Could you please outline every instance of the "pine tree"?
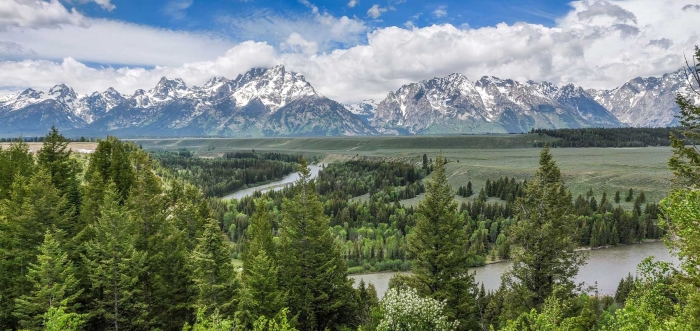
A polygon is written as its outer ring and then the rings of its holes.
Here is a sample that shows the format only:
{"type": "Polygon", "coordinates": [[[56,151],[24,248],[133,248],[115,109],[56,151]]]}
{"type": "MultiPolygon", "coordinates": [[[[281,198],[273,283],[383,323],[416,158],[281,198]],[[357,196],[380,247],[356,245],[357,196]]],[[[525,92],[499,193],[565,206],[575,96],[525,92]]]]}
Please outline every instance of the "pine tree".
{"type": "Polygon", "coordinates": [[[10,145],[9,149],[5,150],[0,150],[0,200],[4,198],[9,198],[11,194],[11,188],[17,177],[29,178],[35,172],[35,164],[33,155],[29,151],[29,146],[20,139],[19,141],[10,145]]]}
{"type": "Polygon", "coordinates": [[[192,273],[192,280],[197,292],[196,307],[205,310],[206,314],[210,314],[217,310],[225,316],[233,316],[236,305],[236,294],[238,287],[236,272],[232,263],[230,243],[220,229],[215,220],[210,219],[206,225],[202,234],[198,239],[198,243],[190,257],[190,262],[192,273]]]}
{"type": "Polygon", "coordinates": [[[78,281],[74,274],[73,262],[68,259],[68,255],[61,248],[57,240],[50,231],[46,231],[43,243],[39,249],[40,253],[37,257],[38,262],[30,265],[27,277],[32,286],[31,292],[15,300],[15,310],[13,314],[17,317],[22,328],[28,330],[42,330],[44,315],[52,308],[61,308],[68,312],[76,311],[74,304],[80,292],[78,281]]]}
{"type": "Polygon", "coordinates": [[[467,185],[466,192],[466,197],[470,197],[474,194],[471,181],[469,181],[467,185]]]}
{"type": "Polygon", "coordinates": [[[557,287],[559,295],[571,295],[575,287],[574,280],[580,266],[585,263],[586,255],[573,253],[576,246],[571,234],[575,232],[575,223],[568,214],[573,210],[571,194],[566,188],[561,177],[561,173],[550,153],[549,148],[545,146],[540,154],[540,167],[537,171],[535,177],[525,188],[523,197],[518,199],[515,209],[519,220],[512,230],[511,239],[521,247],[511,252],[512,269],[503,276],[504,282],[510,289],[512,298],[511,304],[527,311],[533,308],[539,308],[557,287]]]}
{"type": "Polygon", "coordinates": [[[347,267],[340,254],[339,246],[329,230],[329,221],[323,213],[323,206],[319,200],[314,188],[314,183],[310,178],[310,173],[305,160],[301,160],[300,179],[295,184],[293,198],[284,200],[282,207],[283,218],[280,230],[280,252],[284,252],[285,256],[280,262],[280,272],[283,286],[287,291],[287,306],[296,320],[297,329],[312,331],[316,330],[337,329],[341,326],[356,324],[351,282],[347,277],[347,267]]]}
{"type": "Polygon", "coordinates": [[[620,195],[620,191],[616,191],[614,199],[615,203],[620,203],[621,198],[620,195]]]}
{"type": "Polygon", "coordinates": [[[114,183],[109,183],[104,198],[101,215],[97,222],[91,225],[94,237],[85,244],[85,263],[88,267],[89,277],[94,295],[94,307],[89,307],[91,316],[98,323],[103,322],[102,327],[115,330],[139,328],[144,327],[146,315],[145,309],[146,305],[140,301],[141,295],[141,288],[138,284],[140,275],[143,271],[145,260],[145,254],[135,249],[134,226],[132,218],[124,207],[120,205],[120,195],[114,183]]]}
{"type": "Polygon", "coordinates": [[[279,272],[276,259],[276,249],[272,234],[271,217],[267,209],[266,201],[260,197],[256,204],[256,208],[252,222],[249,226],[247,232],[249,240],[246,244],[243,256],[242,291],[236,314],[237,329],[244,330],[251,330],[255,322],[260,316],[270,319],[274,318],[284,307],[285,299],[278,282],[279,272]]]}
{"type": "Polygon", "coordinates": [[[630,188],[627,195],[625,199],[626,202],[630,202],[633,200],[634,192],[633,194],[633,190],[634,189],[630,188]]]}
{"type": "Polygon", "coordinates": [[[150,159],[147,153],[140,150],[136,150],[130,153],[129,157],[133,166],[133,180],[125,206],[129,210],[135,231],[134,236],[134,248],[144,254],[145,259],[143,268],[139,278],[141,301],[145,303],[145,309],[148,314],[147,328],[151,329],[163,326],[158,323],[180,321],[176,324],[178,327],[184,323],[181,312],[176,309],[174,313],[172,309],[180,306],[185,303],[179,301],[187,298],[178,298],[171,295],[176,283],[182,280],[171,278],[176,275],[166,275],[167,264],[179,262],[183,266],[186,262],[184,254],[174,254],[170,241],[175,231],[172,223],[166,221],[165,204],[162,194],[160,179],[153,173],[150,159]],[[170,299],[166,303],[164,298],[170,299]]]}
{"type": "Polygon", "coordinates": [[[446,302],[446,314],[451,318],[460,321],[460,329],[467,329],[475,327],[476,320],[474,315],[476,290],[473,275],[468,272],[469,264],[469,256],[466,250],[469,238],[465,231],[464,219],[456,215],[457,205],[454,200],[451,188],[448,184],[442,156],[437,156],[432,180],[426,184],[426,197],[419,204],[416,210],[417,216],[416,224],[408,239],[408,250],[413,258],[412,266],[413,272],[412,281],[418,290],[437,300],[446,302]]]}
{"type": "Polygon", "coordinates": [[[37,153],[37,160],[40,167],[47,169],[52,179],[54,186],[62,192],[62,195],[68,192],[70,177],[75,177],[70,159],[71,151],[68,147],[69,141],[63,135],[59,134],[55,126],[52,126],[50,131],[45,137],[42,147],[37,153]]]}

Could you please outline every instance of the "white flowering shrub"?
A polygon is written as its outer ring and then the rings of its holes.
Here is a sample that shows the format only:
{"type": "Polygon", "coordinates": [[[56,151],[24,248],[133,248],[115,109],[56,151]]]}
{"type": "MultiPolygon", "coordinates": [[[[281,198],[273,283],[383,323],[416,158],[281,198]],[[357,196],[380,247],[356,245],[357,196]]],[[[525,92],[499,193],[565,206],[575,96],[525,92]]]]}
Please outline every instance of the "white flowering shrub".
{"type": "Polygon", "coordinates": [[[379,331],[444,331],[455,330],[457,326],[457,322],[449,322],[447,318],[443,313],[445,303],[429,298],[424,298],[419,295],[416,290],[408,288],[399,290],[395,288],[387,291],[381,302],[381,319],[377,329],[379,331]]]}

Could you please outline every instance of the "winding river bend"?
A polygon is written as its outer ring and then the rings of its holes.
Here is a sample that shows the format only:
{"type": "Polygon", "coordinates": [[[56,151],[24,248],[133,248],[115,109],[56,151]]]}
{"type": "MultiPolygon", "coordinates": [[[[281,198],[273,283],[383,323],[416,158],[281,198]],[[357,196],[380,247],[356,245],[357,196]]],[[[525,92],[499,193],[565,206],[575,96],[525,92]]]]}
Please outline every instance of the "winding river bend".
{"type": "MultiPolygon", "coordinates": [[[[600,294],[614,295],[621,278],[626,277],[629,273],[636,274],[636,267],[645,257],[655,256],[656,260],[677,263],[678,259],[670,253],[664,242],[654,242],[635,245],[630,245],[589,251],[588,263],[580,269],[575,281],[584,282],[588,285],[597,285],[600,294]]],[[[473,269],[477,283],[483,283],[486,290],[495,290],[500,286],[501,275],[509,269],[511,264],[507,262],[488,265],[473,269]]],[[[349,276],[354,279],[356,284],[362,279],[367,283],[373,283],[380,298],[381,298],[388,288],[389,279],[397,272],[353,275],[349,276]]]]}
{"type": "MultiPolygon", "coordinates": [[[[251,195],[258,190],[262,193],[279,190],[284,188],[288,184],[295,182],[299,179],[299,173],[295,172],[286,176],[282,179],[268,184],[253,187],[237,191],[222,198],[226,200],[239,199],[251,195]]],[[[317,177],[321,169],[321,166],[313,165],[308,165],[311,172],[311,179],[317,177]]]]}

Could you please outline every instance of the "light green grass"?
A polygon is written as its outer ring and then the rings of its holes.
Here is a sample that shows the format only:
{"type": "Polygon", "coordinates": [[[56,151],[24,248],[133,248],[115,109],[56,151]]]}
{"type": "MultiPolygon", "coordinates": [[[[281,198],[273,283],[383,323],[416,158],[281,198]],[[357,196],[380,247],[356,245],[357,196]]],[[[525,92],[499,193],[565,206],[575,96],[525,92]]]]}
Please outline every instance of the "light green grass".
{"type": "MultiPolygon", "coordinates": [[[[495,179],[503,176],[514,177],[518,180],[529,179],[533,177],[538,166],[539,149],[530,147],[537,140],[543,139],[538,135],[524,134],[517,135],[439,136],[383,137],[291,138],[229,139],[192,139],[136,140],[146,149],[163,149],[174,150],[186,148],[204,156],[212,156],[238,150],[275,151],[316,156],[326,155],[324,162],[341,161],[355,155],[396,158],[403,158],[419,165],[424,152],[432,159],[440,152],[451,161],[446,167],[449,181],[455,189],[471,180],[476,194],[484,185],[487,178],[495,179]]],[[[599,200],[604,190],[612,200],[616,191],[620,190],[623,198],[630,187],[636,192],[644,191],[648,201],[660,201],[671,188],[671,174],[666,164],[671,154],[670,147],[648,147],[644,148],[552,148],[552,153],[562,172],[565,180],[574,195],[583,194],[592,187],[599,200]]],[[[405,201],[414,205],[420,198],[405,201]]]]}

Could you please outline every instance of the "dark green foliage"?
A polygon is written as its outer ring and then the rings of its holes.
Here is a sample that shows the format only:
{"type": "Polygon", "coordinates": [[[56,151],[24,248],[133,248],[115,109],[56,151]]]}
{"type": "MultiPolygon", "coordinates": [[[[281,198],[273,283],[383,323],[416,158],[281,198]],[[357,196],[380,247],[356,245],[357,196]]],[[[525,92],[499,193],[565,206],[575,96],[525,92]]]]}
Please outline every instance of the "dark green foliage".
{"type": "Polygon", "coordinates": [[[203,191],[206,197],[221,197],[251,185],[256,185],[279,179],[293,172],[295,163],[299,163],[300,157],[276,153],[259,154],[254,152],[227,153],[222,157],[212,159],[193,157],[191,152],[156,152],[151,155],[174,174],[176,178],[185,180],[198,187],[203,191]]]}
{"type": "MultiPolygon", "coordinates": [[[[546,135],[560,140],[548,143],[551,147],[636,147],[659,146],[671,146],[671,141],[668,137],[673,130],[672,128],[582,128],[578,129],[532,129],[529,133],[537,133],[541,135],[546,135]]],[[[535,142],[534,147],[544,147],[544,142],[535,142]]]]}
{"type": "Polygon", "coordinates": [[[84,262],[88,267],[89,277],[94,298],[89,307],[91,317],[102,328],[117,329],[143,328],[147,317],[146,304],[141,299],[142,288],[138,286],[139,276],[143,271],[146,260],[146,254],[135,249],[134,223],[126,208],[119,204],[120,194],[116,185],[110,182],[106,189],[101,216],[91,227],[93,238],[86,243],[84,262]]]}
{"type": "Polygon", "coordinates": [[[625,201],[627,202],[631,202],[634,198],[634,193],[632,188],[630,188],[627,195],[626,194],[625,201]]]}
{"type": "Polygon", "coordinates": [[[518,248],[511,251],[512,269],[502,277],[510,292],[510,309],[518,313],[541,307],[545,300],[557,290],[557,295],[563,298],[571,295],[575,287],[574,278],[580,266],[584,264],[586,256],[582,254],[575,254],[574,250],[577,246],[571,235],[576,230],[570,214],[573,210],[571,195],[564,185],[561,174],[550,153],[549,148],[545,147],[541,152],[540,165],[533,180],[526,185],[523,198],[518,199],[516,208],[519,221],[513,228],[511,238],[518,248]]]}
{"type": "Polygon", "coordinates": [[[620,191],[616,191],[614,199],[615,203],[620,203],[621,198],[620,195],[620,191]]]}
{"type": "Polygon", "coordinates": [[[427,185],[427,191],[425,199],[420,202],[417,209],[417,220],[414,228],[408,239],[408,250],[413,258],[412,266],[413,276],[411,281],[418,290],[433,298],[447,303],[446,312],[450,318],[460,321],[460,329],[468,330],[476,324],[472,314],[475,307],[475,285],[473,275],[468,272],[470,263],[467,251],[468,235],[465,231],[465,225],[463,219],[456,217],[457,207],[452,189],[447,182],[442,156],[437,156],[432,180],[427,185]]]}
{"type": "Polygon", "coordinates": [[[197,240],[197,245],[190,255],[191,273],[191,278],[197,293],[196,300],[196,307],[204,309],[207,314],[211,314],[216,310],[227,316],[233,316],[236,306],[236,296],[239,286],[231,259],[230,245],[214,220],[209,220],[205,226],[202,234],[197,240]]]}
{"type": "Polygon", "coordinates": [[[347,277],[347,267],[340,254],[339,245],[329,231],[329,221],[323,213],[323,208],[314,189],[314,182],[309,179],[310,173],[303,159],[299,179],[295,185],[293,198],[285,200],[282,207],[283,213],[280,241],[280,251],[284,252],[285,258],[280,260],[280,272],[283,286],[287,291],[287,305],[296,322],[297,329],[310,330],[338,329],[341,325],[352,325],[356,323],[353,300],[354,292],[347,277]]]}
{"type": "Polygon", "coordinates": [[[41,330],[44,322],[44,316],[52,308],[61,308],[68,312],[76,312],[75,302],[80,292],[78,281],[74,274],[73,262],[68,259],[68,255],[61,248],[55,236],[48,230],[44,236],[44,240],[39,249],[40,253],[37,257],[37,262],[30,265],[26,278],[31,285],[31,291],[27,294],[22,296],[15,301],[15,309],[13,314],[19,321],[19,325],[25,330],[41,330]]]}
{"type": "Polygon", "coordinates": [[[254,324],[261,316],[272,320],[285,306],[284,292],[279,283],[279,266],[278,268],[276,246],[274,242],[270,214],[267,209],[266,201],[261,198],[256,202],[256,211],[253,217],[253,221],[248,228],[247,235],[248,239],[243,254],[242,288],[236,316],[237,328],[243,330],[251,330],[254,324]]]}

